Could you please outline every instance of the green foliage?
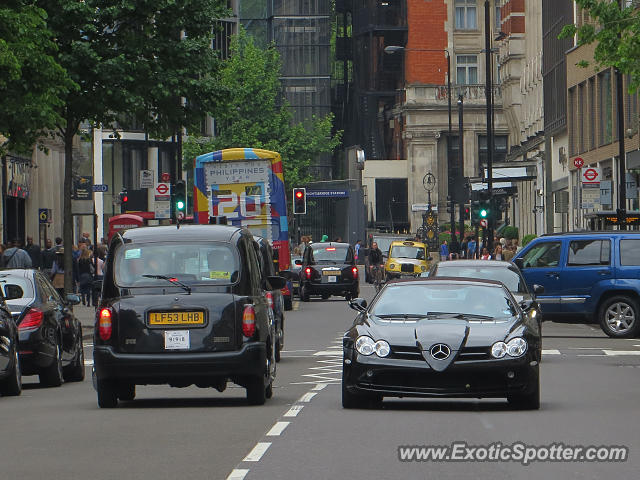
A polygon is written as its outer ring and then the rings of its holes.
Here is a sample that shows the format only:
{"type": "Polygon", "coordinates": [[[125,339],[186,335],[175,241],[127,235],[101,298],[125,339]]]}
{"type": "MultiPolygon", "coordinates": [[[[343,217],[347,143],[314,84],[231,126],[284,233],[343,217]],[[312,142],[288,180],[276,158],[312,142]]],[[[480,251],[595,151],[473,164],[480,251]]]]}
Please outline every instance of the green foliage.
{"type": "MultiPolygon", "coordinates": [[[[594,58],[597,70],[610,67],[615,67],[623,73],[631,76],[630,92],[636,92],[640,86],[640,25],[640,17],[633,6],[621,8],[617,1],[605,0],[576,0],[576,4],[587,11],[592,21],[579,27],[575,25],[566,25],[558,38],[570,38],[577,34],[578,45],[596,43],[594,58]]],[[[589,66],[589,62],[582,60],[578,65],[584,67],[589,66]]]]}
{"type": "Polygon", "coordinates": [[[506,226],[502,231],[501,233],[503,237],[509,240],[519,238],[519,231],[517,227],[513,226],[506,226]]]}
{"type": "Polygon", "coordinates": [[[341,133],[332,134],[333,117],[314,118],[303,124],[292,124],[292,115],[281,96],[280,71],[280,58],[277,50],[272,46],[261,50],[243,30],[232,40],[231,57],[225,61],[220,73],[221,88],[234,93],[223,102],[218,103],[212,114],[216,120],[217,136],[213,138],[190,137],[183,149],[185,166],[191,169],[193,158],[200,154],[225,148],[240,147],[261,148],[278,152],[282,155],[287,189],[309,181],[308,168],[314,158],[319,154],[332,152],[340,143],[341,133]]]}
{"type": "Polygon", "coordinates": [[[522,247],[526,246],[529,242],[538,237],[534,234],[529,234],[524,236],[521,243],[522,247]]]}
{"type": "Polygon", "coordinates": [[[55,58],[57,51],[51,32],[47,27],[47,16],[45,11],[25,0],[4,1],[0,11],[0,135],[6,137],[0,141],[0,156],[10,151],[28,154],[46,129],[51,129],[61,120],[60,108],[63,104],[62,97],[68,92],[74,90],[74,85],[55,58]]]}

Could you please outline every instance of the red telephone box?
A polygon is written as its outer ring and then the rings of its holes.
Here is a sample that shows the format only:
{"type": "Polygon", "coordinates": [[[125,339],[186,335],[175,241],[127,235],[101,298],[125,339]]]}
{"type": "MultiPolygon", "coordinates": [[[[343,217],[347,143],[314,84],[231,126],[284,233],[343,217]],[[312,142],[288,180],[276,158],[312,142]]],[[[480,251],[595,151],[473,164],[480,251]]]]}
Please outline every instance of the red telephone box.
{"type": "Polygon", "coordinates": [[[144,218],[138,215],[130,214],[122,214],[114,216],[109,219],[109,223],[108,242],[110,243],[112,238],[114,234],[120,231],[131,228],[136,228],[144,226],[145,222],[144,218]]]}

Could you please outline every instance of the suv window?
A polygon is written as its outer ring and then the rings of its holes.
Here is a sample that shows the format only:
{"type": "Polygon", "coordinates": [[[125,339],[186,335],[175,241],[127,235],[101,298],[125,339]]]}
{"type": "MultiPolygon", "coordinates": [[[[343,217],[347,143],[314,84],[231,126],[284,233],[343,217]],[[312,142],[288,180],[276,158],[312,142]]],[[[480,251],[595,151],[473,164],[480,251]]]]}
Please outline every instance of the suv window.
{"type": "Polygon", "coordinates": [[[620,240],[620,265],[625,266],[640,266],[640,240],[633,239],[631,240],[620,240]]]}
{"type": "Polygon", "coordinates": [[[523,256],[524,267],[538,268],[551,267],[555,267],[559,264],[561,248],[561,242],[541,242],[533,247],[523,256]]]}
{"type": "Polygon", "coordinates": [[[610,240],[575,240],[570,242],[569,247],[569,253],[567,265],[571,266],[606,265],[610,265],[610,240]]]}

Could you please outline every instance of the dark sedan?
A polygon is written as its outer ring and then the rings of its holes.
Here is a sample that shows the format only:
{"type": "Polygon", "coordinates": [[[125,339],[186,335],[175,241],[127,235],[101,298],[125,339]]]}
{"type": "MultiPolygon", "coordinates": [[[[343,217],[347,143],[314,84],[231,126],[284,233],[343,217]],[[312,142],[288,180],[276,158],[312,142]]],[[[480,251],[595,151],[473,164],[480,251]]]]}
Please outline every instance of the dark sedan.
{"type": "Polygon", "coordinates": [[[505,261],[483,260],[454,260],[441,262],[434,265],[428,273],[428,277],[445,277],[474,278],[500,281],[505,285],[520,304],[525,313],[538,320],[541,327],[542,316],[540,307],[534,295],[545,292],[541,285],[533,285],[534,292],[530,291],[521,272],[515,264],[505,261]]]}
{"type": "Polygon", "coordinates": [[[319,295],[324,299],[328,299],[331,295],[343,296],[347,299],[356,298],[359,293],[359,285],[358,268],[355,262],[355,256],[353,248],[348,243],[335,243],[315,243],[307,247],[304,253],[302,267],[300,275],[300,297],[303,302],[308,302],[311,295],[319,295]]]}
{"type": "Polygon", "coordinates": [[[17,328],[7,307],[5,302],[4,289],[0,288],[0,394],[7,396],[15,396],[20,395],[22,388],[21,374],[18,353],[19,348],[17,328]]]}
{"type": "Polygon", "coordinates": [[[365,299],[355,299],[350,304],[359,314],[343,339],[342,403],[344,408],[378,405],[384,397],[506,397],[516,408],[539,409],[539,365],[540,333],[537,322],[524,313],[514,298],[502,283],[488,280],[451,278],[441,278],[389,282],[367,308],[365,299]]]}
{"type": "Polygon", "coordinates": [[[51,283],[41,272],[29,269],[13,269],[0,272],[0,282],[5,293],[8,298],[7,305],[18,328],[19,338],[19,352],[20,366],[23,375],[39,375],[40,383],[45,386],[59,386],[65,381],[83,381],[85,373],[81,323],[72,313],[72,305],[80,303],[78,295],[70,294],[63,300],[51,283]]]}

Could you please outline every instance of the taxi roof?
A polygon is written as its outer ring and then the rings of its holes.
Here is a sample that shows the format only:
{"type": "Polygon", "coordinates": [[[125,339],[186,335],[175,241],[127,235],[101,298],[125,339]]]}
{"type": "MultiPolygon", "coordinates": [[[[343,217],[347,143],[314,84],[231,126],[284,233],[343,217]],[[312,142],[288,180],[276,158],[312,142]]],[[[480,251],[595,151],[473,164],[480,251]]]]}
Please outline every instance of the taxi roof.
{"type": "Polygon", "coordinates": [[[154,242],[167,241],[171,242],[184,241],[217,241],[230,242],[233,236],[242,231],[241,227],[220,225],[181,225],[179,229],[174,225],[168,226],[156,226],[133,228],[127,230],[121,233],[126,242],[154,242]]]}
{"type": "Polygon", "coordinates": [[[426,246],[424,243],[411,240],[395,240],[391,242],[390,246],[396,246],[400,245],[405,246],[412,246],[426,248],[426,246]]]}

